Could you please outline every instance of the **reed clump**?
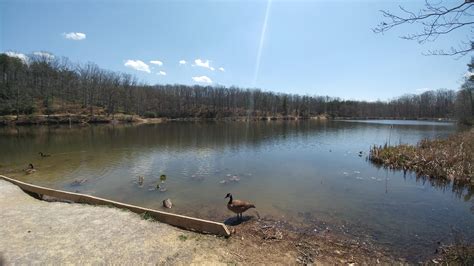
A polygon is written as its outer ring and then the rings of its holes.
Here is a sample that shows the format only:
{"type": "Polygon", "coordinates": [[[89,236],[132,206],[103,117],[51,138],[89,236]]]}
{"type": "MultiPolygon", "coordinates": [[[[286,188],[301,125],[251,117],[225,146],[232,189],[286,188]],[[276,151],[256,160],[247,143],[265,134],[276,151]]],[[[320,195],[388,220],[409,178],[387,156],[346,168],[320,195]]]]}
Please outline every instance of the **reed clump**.
{"type": "Polygon", "coordinates": [[[396,146],[389,146],[386,144],[383,146],[373,146],[370,151],[369,160],[375,163],[394,169],[400,169],[414,171],[419,175],[423,175],[432,178],[437,178],[449,180],[458,183],[468,184],[474,187],[474,128],[472,130],[452,135],[446,139],[426,140],[422,140],[416,145],[407,145],[403,144],[396,146]]]}

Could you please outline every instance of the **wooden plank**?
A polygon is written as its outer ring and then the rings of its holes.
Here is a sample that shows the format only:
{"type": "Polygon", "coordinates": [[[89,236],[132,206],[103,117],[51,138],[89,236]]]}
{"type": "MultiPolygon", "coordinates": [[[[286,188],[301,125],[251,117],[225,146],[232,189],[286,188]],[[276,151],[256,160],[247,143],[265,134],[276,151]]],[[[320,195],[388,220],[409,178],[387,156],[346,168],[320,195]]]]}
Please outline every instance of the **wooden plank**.
{"type": "Polygon", "coordinates": [[[184,229],[201,233],[212,234],[223,236],[230,236],[230,232],[225,224],[217,222],[181,215],[170,213],[123,203],[83,194],[51,189],[27,183],[1,175],[0,178],[16,185],[26,192],[37,194],[41,197],[45,195],[56,198],[70,201],[78,203],[83,203],[95,205],[103,205],[112,206],[123,209],[126,209],[138,214],[147,213],[158,221],[184,229]]]}

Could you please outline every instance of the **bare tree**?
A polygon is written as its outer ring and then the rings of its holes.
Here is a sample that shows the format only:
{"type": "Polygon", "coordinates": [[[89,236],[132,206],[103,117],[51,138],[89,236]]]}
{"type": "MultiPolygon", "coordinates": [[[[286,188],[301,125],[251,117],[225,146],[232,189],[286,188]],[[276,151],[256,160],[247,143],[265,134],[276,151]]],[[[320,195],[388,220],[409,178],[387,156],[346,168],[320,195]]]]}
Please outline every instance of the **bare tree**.
{"type": "MultiPolygon", "coordinates": [[[[421,27],[421,31],[400,37],[407,40],[415,40],[422,44],[429,41],[433,41],[442,35],[446,35],[462,28],[470,27],[470,35],[473,35],[474,17],[474,12],[472,8],[474,4],[474,0],[457,1],[457,4],[450,6],[452,1],[445,4],[443,0],[425,0],[424,8],[417,11],[411,11],[399,5],[400,14],[396,14],[386,10],[381,10],[384,20],[372,30],[376,33],[383,33],[395,27],[406,24],[415,24],[421,27]]],[[[426,55],[446,55],[450,56],[457,55],[463,56],[474,51],[474,43],[471,36],[466,40],[460,41],[457,47],[452,47],[448,50],[429,50],[426,55]]]]}
{"type": "Polygon", "coordinates": [[[315,96],[280,93],[234,87],[211,86],[161,85],[148,85],[140,83],[134,76],[104,70],[92,63],[77,65],[64,58],[60,60],[44,60],[32,56],[28,63],[4,54],[0,54],[0,115],[26,115],[37,113],[59,114],[63,113],[96,115],[122,113],[153,117],[185,118],[190,117],[213,118],[250,116],[261,117],[294,116],[305,118],[325,113],[331,116],[346,117],[429,118],[453,118],[455,110],[463,117],[470,117],[472,108],[472,89],[474,82],[474,60],[469,66],[469,77],[460,93],[445,90],[429,91],[419,95],[407,95],[388,101],[369,102],[344,100],[327,96],[315,96]]]}

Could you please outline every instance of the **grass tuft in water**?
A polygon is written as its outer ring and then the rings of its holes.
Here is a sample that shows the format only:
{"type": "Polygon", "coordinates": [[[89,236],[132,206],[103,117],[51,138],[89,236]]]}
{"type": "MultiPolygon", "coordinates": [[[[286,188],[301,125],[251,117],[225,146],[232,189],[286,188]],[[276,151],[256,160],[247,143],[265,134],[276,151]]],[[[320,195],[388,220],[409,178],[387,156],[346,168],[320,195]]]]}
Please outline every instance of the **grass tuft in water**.
{"type": "Polygon", "coordinates": [[[402,144],[395,146],[390,146],[386,144],[383,146],[375,146],[371,148],[369,158],[373,163],[380,164],[393,169],[402,169],[406,171],[410,170],[415,172],[419,175],[423,175],[432,178],[443,179],[457,183],[474,186],[474,130],[469,131],[452,135],[448,139],[428,140],[422,140],[416,146],[402,144]]]}

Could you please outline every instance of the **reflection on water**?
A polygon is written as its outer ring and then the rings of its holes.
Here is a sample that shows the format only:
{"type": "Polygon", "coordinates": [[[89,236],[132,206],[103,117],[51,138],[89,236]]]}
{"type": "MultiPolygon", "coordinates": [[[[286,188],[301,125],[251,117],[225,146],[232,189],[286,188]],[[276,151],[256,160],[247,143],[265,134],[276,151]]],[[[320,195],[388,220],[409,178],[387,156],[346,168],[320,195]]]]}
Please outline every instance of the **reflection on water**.
{"type": "Polygon", "coordinates": [[[171,197],[174,207],[173,212],[220,220],[232,215],[227,211],[224,197],[229,191],[237,198],[252,200],[256,204],[259,215],[266,215],[311,227],[314,220],[336,227],[343,226],[345,233],[356,236],[363,235],[380,244],[412,257],[431,253],[438,242],[451,242],[454,232],[462,232],[469,242],[474,236],[474,216],[470,210],[472,203],[472,191],[435,180],[428,180],[398,171],[392,171],[372,165],[365,159],[371,145],[386,143],[414,143],[423,138],[444,137],[457,130],[455,125],[407,121],[358,122],[340,121],[275,121],[271,122],[211,122],[207,123],[177,122],[152,125],[94,125],[67,127],[24,127],[0,129],[0,172],[36,184],[62,189],[81,192],[148,207],[159,208],[163,199],[171,197]],[[21,170],[31,162],[38,170],[36,174],[25,175],[21,170]],[[156,189],[161,174],[166,174],[165,193],[156,189]],[[38,151],[53,155],[48,158],[40,158],[38,151]],[[137,183],[137,176],[144,176],[143,185],[137,183]]]}

